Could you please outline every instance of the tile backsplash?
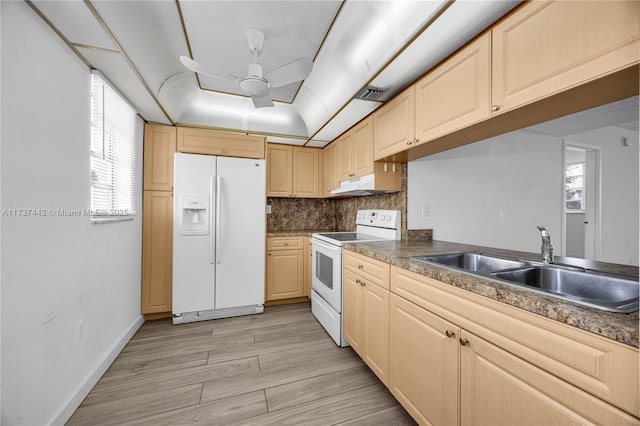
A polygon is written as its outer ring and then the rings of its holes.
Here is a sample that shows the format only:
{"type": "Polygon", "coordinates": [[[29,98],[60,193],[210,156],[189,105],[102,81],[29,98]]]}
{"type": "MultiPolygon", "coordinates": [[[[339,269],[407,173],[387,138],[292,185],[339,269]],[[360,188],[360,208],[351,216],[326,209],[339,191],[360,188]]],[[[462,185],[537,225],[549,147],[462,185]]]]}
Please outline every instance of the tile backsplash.
{"type": "Polygon", "coordinates": [[[402,214],[402,239],[431,239],[432,230],[407,231],[407,164],[402,164],[402,181],[401,192],[371,196],[355,197],[332,199],[275,198],[268,198],[266,203],[272,207],[272,213],[267,216],[267,228],[269,232],[304,230],[324,230],[351,231],[355,230],[355,219],[357,211],[363,209],[381,209],[400,210],[402,214]]]}

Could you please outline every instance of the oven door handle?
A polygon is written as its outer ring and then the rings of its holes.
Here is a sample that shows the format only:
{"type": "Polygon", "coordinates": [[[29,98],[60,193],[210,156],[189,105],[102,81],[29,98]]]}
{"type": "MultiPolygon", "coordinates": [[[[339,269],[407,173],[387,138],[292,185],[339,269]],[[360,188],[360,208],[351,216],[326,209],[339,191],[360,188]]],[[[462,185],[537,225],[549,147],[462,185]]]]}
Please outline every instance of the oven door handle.
{"type": "Polygon", "coordinates": [[[343,251],[341,246],[336,246],[316,239],[312,239],[312,245],[313,246],[315,251],[315,246],[319,247],[318,248],[333,252],[339,254],[343,251]]]}

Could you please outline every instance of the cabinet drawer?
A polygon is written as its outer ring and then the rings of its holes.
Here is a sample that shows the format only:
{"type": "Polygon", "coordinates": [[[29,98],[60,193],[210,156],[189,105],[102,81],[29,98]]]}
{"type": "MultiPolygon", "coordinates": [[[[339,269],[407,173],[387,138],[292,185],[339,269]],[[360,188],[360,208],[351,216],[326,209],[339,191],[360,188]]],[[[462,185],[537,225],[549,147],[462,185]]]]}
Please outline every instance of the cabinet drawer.
{"type": "Polygon", "coordinates": [[[285,250],[304,249],[304,237],[272,237],[267,239],[267,250],[285,250]]]}
{"type": "Polygon", "coordinates": [[[359,275],[363,278],[370,282],[386,289],[389,289],[389,273],[390,265],[386,263],[352,252],[344,251],[343,262],[343,268],[347,269],[359,275]]]}
{"type": "Polygon", "coordinates": [[[639,386],[638,380],[640,356],[637,349],[488,298],[394,266],[391,270],[391,291],[444,318],[513,354],[539,367],[636,416],[640,415],[639,386]]]}

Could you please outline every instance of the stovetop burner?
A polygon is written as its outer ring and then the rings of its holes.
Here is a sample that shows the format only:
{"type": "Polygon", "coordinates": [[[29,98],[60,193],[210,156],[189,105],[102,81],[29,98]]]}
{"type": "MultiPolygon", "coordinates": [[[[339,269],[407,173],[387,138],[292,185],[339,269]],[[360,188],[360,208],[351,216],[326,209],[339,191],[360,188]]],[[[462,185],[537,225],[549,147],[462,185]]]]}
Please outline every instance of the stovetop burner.
{"type": "Polygon", "coordinates": [[[354,242],[368,242],[388,240],[400,239],[400,212],[389,210],[359,210],[356,216],[356,232],[341,232],[313,233],[313,240],[320,240],[333,245],[341,246],[345,243],[354,242]]]}

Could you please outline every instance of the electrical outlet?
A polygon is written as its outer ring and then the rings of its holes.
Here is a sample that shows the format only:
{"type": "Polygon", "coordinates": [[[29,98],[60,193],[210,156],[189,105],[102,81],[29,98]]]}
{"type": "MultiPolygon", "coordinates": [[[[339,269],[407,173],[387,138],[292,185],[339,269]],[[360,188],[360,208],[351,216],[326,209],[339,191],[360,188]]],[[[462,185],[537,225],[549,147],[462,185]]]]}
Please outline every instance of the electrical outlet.
{"type": "Polygon", "coordinates": [[[84,336],[84,331],[85,319],[83,318],[77,322],[77,341],[79,342],[83,340],[84,336]]]}
{"type": "Polygon", "coordinates": [[[421,216],[425,217],[430,216],[430,208],[429,204],[422,204],[421,207],[421,216]]]}
{"type": "Polygon", "coordinates": [[[272,207],[271,205],[267,205],[266,208],[266,214],[271,214],[272,212],[272,207]]]}

